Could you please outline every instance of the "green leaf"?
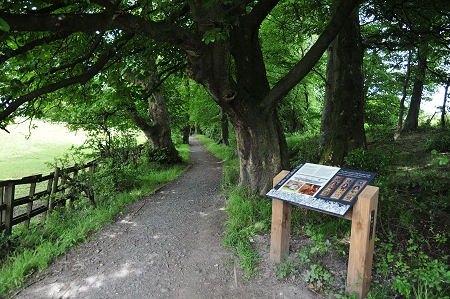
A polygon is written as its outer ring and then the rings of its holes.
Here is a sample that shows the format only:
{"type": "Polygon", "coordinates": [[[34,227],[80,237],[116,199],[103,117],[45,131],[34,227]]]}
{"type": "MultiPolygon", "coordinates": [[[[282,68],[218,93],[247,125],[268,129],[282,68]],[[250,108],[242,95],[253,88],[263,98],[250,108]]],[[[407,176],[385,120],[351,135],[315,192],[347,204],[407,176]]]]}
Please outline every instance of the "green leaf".
{"type": "Polygon", "coordinates": [[[9,32],[10,28],[9,24],[2,18],[0,16],[0,30],[3,31],[9,32]]]}

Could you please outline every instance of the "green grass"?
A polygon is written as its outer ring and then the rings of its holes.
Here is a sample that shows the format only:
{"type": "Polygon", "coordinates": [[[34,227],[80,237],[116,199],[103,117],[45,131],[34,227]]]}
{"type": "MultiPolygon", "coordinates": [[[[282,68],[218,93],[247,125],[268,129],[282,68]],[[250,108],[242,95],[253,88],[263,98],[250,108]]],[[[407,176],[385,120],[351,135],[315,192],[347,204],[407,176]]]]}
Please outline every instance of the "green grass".
{"type": "Polygon", "coordinates": [[[36,174],[52,172],[53,170],[49,163],[53,163],[55,159],[64,156],[73,145],[77,146],[82,144],[86,138],[83,132],[75,133],[70,131],[62,125],[51,124],[40,121],[32,121],[37,128],[32,129],[29,137],[28,123],[8,126],[9,134],[0,130],[0,180],[11,179],[15,179],[36,174]]]}
{"type": "MultiPolygon", "coordinates": [[[[99,202],[97,208],[93,209],[85,204],[74,210],[66,209],[57,210],[51,214],[43,229],[33,222],[29,229],[22,225],[15,226],[12,237],[8,239],[13,245],[17,246],[14,252],[1,261],[0,276],[0,297],[3,295],[7,296],[8,292],[21,287],[29,275],[38,270],[46,269],[51,261],[69,248],[87,240],[95,231],[112,222],[119,213],[125,209],[128,204],[141,199],[145,195],[149,195],[166,183],[176,178],[188,168],[186,163],[169,166],[163,166],[153,163],[146,165],[141,165],[139,170],[138,183],[140,187],[128,192],[119,193],[107,200],[99,202]]],[[[185,163],[189,158],[189,145],[182,145],[177,148],[185,163]]]]}

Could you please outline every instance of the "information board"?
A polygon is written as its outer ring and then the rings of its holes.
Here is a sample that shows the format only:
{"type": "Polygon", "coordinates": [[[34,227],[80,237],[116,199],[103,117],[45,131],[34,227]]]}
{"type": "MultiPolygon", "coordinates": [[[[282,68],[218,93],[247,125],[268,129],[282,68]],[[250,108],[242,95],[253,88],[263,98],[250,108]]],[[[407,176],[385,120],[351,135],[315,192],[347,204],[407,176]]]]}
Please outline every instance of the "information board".
{"type": "Polygon", "coordinates": [[[308,163],[304,163],[297,166],[271,190],[266,194],[268,197],[290,202],[294,204],[329,213],[334,215],[343,217],[354,204],[360,193],[375,177],[375,173],[345,169],[334,167],[308,163]]]}

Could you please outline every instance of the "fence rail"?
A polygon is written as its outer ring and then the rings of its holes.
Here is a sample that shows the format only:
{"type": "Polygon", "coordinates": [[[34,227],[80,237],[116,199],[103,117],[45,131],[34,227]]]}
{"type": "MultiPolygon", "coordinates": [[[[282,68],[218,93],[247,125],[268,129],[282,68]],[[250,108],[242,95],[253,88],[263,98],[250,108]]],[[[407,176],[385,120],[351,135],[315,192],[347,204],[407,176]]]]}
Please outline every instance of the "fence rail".
{"type": "MultiPolygon", "coordinates": [[[[0,181],[0,232],[5,230],[7,235],[11,234],[13,226],[23,222],[28,227],[32,218],[42,214],[41,223],[44,224],[47,215],[51,213],[53,209],[56,205],[67,206],[67,199],[69,202],[69,207],[73,208],[73,201],[76,193],[79,193],[74,183],[69,189],[66,185],[67,182],[76,180],[80,171],[85,171],[89,168],[89,174],[93,174],[97,165],[95,160],[83,165],[76,165],[72,167],[61,169],[57,167],[54,172],[52,172],[47,175],[40,174],[26,177],[19,179],[0,181]],[[28,195],[15,198],[16,186],[29,185],[28,195]],[[47,182],[45,190],[36,192],[36,185],[43,182],[47,182]],[[57,200],[56,194],[66,194],[61,198],[57,200]],[[40,202],[40,206],[33,206],[36,201],[40,202]]],[[[87,197],[93,196],[91,192],[85,191],[87,197]]]]}

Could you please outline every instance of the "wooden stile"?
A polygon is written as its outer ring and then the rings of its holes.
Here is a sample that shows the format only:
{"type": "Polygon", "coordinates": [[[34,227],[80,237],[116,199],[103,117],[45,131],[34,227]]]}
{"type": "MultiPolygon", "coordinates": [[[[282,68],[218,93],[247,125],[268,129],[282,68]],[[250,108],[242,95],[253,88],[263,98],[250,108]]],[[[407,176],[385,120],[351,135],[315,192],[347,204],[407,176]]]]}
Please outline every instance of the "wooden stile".
{"type": "MultiPolygon", "coordinates": [[[[54,172],[44,176],[42,174],[25,177],[18,179],[0,181],[0,233],[4,228],[7,234],[11,234],[13,226],[23,222],[29,228],[31,218],[36,216],[41,215],[41,223],[44,224],[47,217],[56,204],[66,205],[65,200],[59,200],[54,196],[60,193],[65,194],[69,192],[69,207],[73,208],[73,201],[77,190],[75,185],[67,191],[64,185],[70,178],[70,174],[73,173],[73,180],[76,180],[80,170],[93,175],[97,166],[94,160],[90,162],[81,166],[76,165],[64,169],[56,168],[54,172]],[[24,185],[31,184],[28,195],[15,199],[15,185],[24,185]],[[14,216],[14,207],[26,205],[26,213],[14,216]],[[36,192],[37,184],[47,181],[47,187],[46,191],[42,191],[36,192]],[[38,200],[45,199],[44,205],[34,208],[33,200],[38,200]]],[[[92,202],[93,192],[87,192],[87,195],[92,202]]]]}
{"type": "Polygon", "coordinates": [[[32,207],[33,207],[33,197],[35,193],[36,187],[36,182],[34,182],[30,184],[30,188],[29,195],[30,200],[28,204],[27,205],[27,214],[28,218],[25,222],[25,224],[28,228],[29,227],[30,223],[32,207]]]}

